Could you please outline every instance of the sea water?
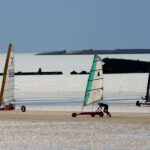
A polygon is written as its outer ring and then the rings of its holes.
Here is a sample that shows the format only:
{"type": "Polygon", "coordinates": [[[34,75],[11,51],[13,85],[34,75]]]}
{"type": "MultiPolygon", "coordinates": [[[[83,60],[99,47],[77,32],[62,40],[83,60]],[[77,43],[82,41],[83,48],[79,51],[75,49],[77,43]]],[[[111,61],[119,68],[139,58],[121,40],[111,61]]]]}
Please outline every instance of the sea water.
{"type": "MultiPolygon", "coordinates": [[[[81,70],[89,71],[93,60],[93,55],[67,55],[69,56],[63,55],[36,55],[32,53],[15,53],[15,72],[21,71],[23,72],[38,71],[39,68],[42,68],[42,71],[63,71],[64,74],[68,74],[72,71],[74,70],[77,71],[83,71],[81,70]]],[[[129,55],[125,54],[123,55],[100,55],[100,56],[102,59],[107,57],[112,58],[117,58],[128,59],[146,61],[150,61],[150,54],[131,54],[129,55]]],[[[6,56],[6,54],[1,54],[0,57],[1,62],[0,65],[0,72],[4,71],[3,70],[4,65],[6,56]]]]}
{"type": "MultiPolygon", "coordinates": [[[[92,64],[93,59],[93,55],[71,55],[67,56],[59,55],[36,55],[32,53],[15,53],[15,72],[21,71],[24,72],[37,72],[39,68],[42,68],[42,71],[62,71],[64,75],[41,75],[19,76],[15,76],[15,96],[17,105],[23,105],[26,101],[26,105],[34,106],[48,105],[82,105],[85,91],[88,77],[88,75],[70,75],[70,72],[74,70],[78,72],[83,71],[83,70],[89,72],[92,64]]],[[[148,77],[148,73],[133,73],[131,74],[104,74],[104,98],[106,103],[123,105],[124,104],[133,104],[137,100],[139,100],[142,95],[144,96],[146,92],[147,83],[148,77]]],[[[146,61],[150,61],[150,54],[132,54],[128,55],[101,55],[102,59],[107,57],[112,58],[119,58],[139,60],[146,61]]],[[[6,54],[1,54],[0,57],[1,62],[0,65],[0,72],[3,72],[3,69],[5,61],[6,54]]]]}

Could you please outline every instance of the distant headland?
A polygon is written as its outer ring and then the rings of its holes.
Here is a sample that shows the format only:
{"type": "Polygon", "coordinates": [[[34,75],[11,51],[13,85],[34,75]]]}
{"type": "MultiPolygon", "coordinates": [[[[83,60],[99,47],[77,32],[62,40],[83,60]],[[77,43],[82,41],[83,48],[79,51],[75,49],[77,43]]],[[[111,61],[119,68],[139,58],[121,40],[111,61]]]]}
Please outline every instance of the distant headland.
{"type": "Polygon", "coordinates": [[[96,50],[90,49],[87,49],[83,50],[78,50],[70,51],[64,50],[48,51],[43,52],[35,54],[38,55],[87,55],[102,54],[150,54],[150,49],[122,49],[106,50],[96,50]]]}

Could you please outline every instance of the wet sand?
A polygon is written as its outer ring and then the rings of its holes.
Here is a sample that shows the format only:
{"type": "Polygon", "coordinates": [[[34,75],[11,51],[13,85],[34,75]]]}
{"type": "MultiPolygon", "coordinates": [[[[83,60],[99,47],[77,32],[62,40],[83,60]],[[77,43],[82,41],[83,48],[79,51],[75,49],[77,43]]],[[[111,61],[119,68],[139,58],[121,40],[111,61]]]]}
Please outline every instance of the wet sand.
{"type": "Polygon", "coordinates": [[[0,114],[0,120],[15,121],[30,121],[49,122],[81,122],[81,121],[85,122],[92,121],[99,122],[118,123],[124,123],[143,124],[150,124],[150,113],[111,113],[112,115],[112,117],[108,117],[105,115],[104,117],[100,117],[98,116],[92,117],[89,115],[80,115],[74,118],[72,116],[72,112],[54,111],[28,111],[23,113],[23,112],[18,111],[14,110],[16,111],[1,111],[0,114]]]}

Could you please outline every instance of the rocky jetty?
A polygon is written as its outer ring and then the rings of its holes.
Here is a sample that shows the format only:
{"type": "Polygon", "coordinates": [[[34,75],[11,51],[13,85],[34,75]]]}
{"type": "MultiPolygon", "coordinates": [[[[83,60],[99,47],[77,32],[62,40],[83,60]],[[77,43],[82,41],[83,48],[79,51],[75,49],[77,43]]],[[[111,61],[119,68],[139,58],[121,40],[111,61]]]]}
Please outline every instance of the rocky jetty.
{"type": "Polygon", "coordinates": [[[89,72],[83,71],[79,72],[79,73],[74,70],[69,74],[73,75],[77,75],[78,74],[82,75],[89,74],[89,72]]]}
{"type": "MultiPolygon", "coordinates": [[[[148,73],[150,70],[150,62],[141,61],[137,60],[120,59],[110,58],[105,58],[102,60],[104,64],[103,65],[103,71],[105,74],[110,73],[110,74],[113,73],[148,73]]],[[[74,75],[79,74],[77,75],[84,74],[89,74],[88,72],[84,71],[82,71],[79,73],[74,70],[69,74],[74,75]]]]}
{"type": "MultiPolygon", "coordinates": [[[[22,72],[20,71],[15,73],[15,75],[61,75],[64,73],[60,71],[48,72],[42,72],[42,70],[40,67],[39,70],[36,72],[22,72]]],[[[3,73],[0,73],[0,75],[3,75],[3,73]]]]}
{"type": "Polygon", "coordinates": [[[108,58],[104,58],[102,61],[104,62],[103,69],[104,73],[144,73],[149,72],[150,68],[150,62],[141,61],[137,60],[132,60],[122,59],[108,58]]]}

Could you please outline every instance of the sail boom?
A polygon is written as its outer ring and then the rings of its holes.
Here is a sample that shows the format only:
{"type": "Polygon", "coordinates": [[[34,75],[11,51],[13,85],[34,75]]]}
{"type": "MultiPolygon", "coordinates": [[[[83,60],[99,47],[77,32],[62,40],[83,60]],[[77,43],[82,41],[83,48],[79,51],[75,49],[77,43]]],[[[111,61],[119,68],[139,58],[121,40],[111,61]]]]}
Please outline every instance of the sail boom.
{"type": "Polygon", "coordinates": [[[96,70],[91,70],[91,72],[94,71],[104,70],[102,69],[98,69],[96,70]]]}
{"type": "Polygon", "coordinates": [[[99,89],[103,90],[103,88],[99,88],[90,90],[87,91],[92,91],[99,90],[99,89]]]}
{"type": "Polygon", "coordinates": [[[94,102],[87,104],[82,105],[84,106],[88,106],[94,104],[96,104],[102,101],[104,99],[98,99],[100,100],[95,100],[94,102]]]}
{"type": "Polygon", "coordinates": [[[89,81],[100,80],[104,78],[97,78],[99,79],[87,80],[89,81]]]}

